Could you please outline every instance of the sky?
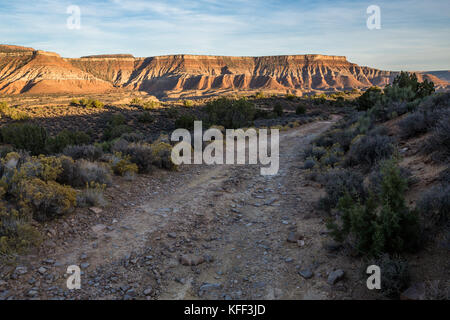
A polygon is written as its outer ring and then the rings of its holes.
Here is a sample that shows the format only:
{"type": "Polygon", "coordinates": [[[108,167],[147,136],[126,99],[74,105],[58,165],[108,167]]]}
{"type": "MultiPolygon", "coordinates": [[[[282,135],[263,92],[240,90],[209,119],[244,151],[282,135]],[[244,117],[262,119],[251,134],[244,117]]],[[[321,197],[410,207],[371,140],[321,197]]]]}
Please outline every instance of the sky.
{"type": "Polygon", "coordinates": [[[379,0],[362,1],[348,0],[337,1],[267,0],[203,0],[197,1],[183,0],[155,1],[133,0],[34,0],[0,0],[0,43],[20,45],[58,53],[64,57],[77,57],[89,55],[127,53],[140,57],[174,54],[226,55],[235,56],[257,56],[303,54],[321,54],[345,56],[350,62],[386,70],[430,71],[435,70],[450,70],[450,1],[446,0],[379,0]],[[366,13],[371,4],[380,7],[380,28],[370,30],[367,25],[367,20],[373,13],[366,13]],[[70,6],[77,6],[80,11],[79,28],[72,28],[77,21],[75,11],[67,12],[70,6]]]}

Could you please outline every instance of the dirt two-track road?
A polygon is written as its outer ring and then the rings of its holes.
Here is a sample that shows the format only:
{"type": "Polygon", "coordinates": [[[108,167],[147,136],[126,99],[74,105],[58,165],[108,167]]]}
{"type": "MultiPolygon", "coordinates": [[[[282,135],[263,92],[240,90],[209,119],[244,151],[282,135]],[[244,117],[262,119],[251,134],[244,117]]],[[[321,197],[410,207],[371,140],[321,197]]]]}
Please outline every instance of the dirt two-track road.
{"type": "Polygon", "coordinates": [[[326,243],[330,241],[326,231],[324,217],[314,212],[313,205],[321,195],[317,187],[303,177],[301,153],[313,138],[331,126],[338,118],[334,117],[329,121],[317,121],[280,134],[280,169],[276,176],[261,176],[259,166],[250,165],[183,166],[179,172],[166,172],[163,177],[148,177],[147,183],[135,188],[129,196],[134,202],[123,206],[127,199],[114,199],[104,211],[122,212],[117,217],[108,221],[93,221],[86,232],[67,241],[52,250],[41,249],[48,254],[23,262],[18,271],[16,265],[10,268],[10,277],[0,281],[0,297],[7,299],[267,299],[329,299],[354,297],[353,285],[360,277],[355,266],[332,250],[326,249],[326,243]],[[68,290],[66,286],[66,270],[69,265],[81,266],[81,290],[68,290]],[[327,283],[328,274],[336,269],[343,269],[347,276],[335,285],[327,283]]]}

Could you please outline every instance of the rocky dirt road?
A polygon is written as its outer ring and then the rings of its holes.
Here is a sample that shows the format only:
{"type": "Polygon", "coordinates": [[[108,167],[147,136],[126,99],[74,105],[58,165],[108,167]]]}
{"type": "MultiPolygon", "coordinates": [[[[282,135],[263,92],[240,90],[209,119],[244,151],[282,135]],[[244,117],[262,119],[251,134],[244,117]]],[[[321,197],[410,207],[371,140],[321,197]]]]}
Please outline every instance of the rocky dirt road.
{"type": "Polygon", "coordinates": [[[300,153],[313,138],[330,127],[337,118],[327,121],[314,122],[280,134],[280,170],[277,176],[261,176],[259,166],[238,165],[204,166],[186,166],[176,173],[170,172],[135,190],[128,197],[139,200],[122,206],[119,200],[106,210],[122,212],[117,218],[92,224],[84,235],[71,238],[42,257],[10,267],[0,282],[0,297],[4,299],[263,299],[327,299],[352,297],[349,281],[357,281],[359,275],[346,274],[346,279],[339,282],[341,273],[335,269],[355,268],[334,253],[335,248],[325,249],[328,238],[323,217],[315,213],[312,206],[320,195],[319,189],[304,178],[300,153]],[[80,290],[69,291],[66,287],[66,267],[75,264],[82,268],[82,286],[80,290]]]}

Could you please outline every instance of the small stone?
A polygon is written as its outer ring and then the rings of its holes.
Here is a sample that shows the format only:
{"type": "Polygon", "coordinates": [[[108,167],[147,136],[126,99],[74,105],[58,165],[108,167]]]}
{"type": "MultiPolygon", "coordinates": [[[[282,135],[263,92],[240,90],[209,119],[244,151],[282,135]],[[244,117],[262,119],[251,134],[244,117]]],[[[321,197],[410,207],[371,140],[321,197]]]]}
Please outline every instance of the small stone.
{"type": "Polygon", "coordinates": [[[205,291],[214,289],[218,289],[221,288],[221,284],[215,283],[205,283],[200,287],[200,291],[205,291]]]}
{"type": "Polygon", "coordinates": [[[27,296],[29,297],[33,297],[37,295],[39,293],[35,290],[30,290],[29,292],[28,290],[27,296]]]}
{"type": "Polygon", "coordinates": [[[100,214],[103,210],[101,208],[95,207],[90,207],[89,210],[94,213],[96,214],[100,214]]]}
{"type": "Polygon", "coordinates": [[[168,233],[168,237],[171,238],[175,239],[177,236],[177,234],[175,233],[168,233]]]}
{"type": "Polygon", "coordinates": [[[327,281],[328,284],[333,285],[344,278],[345,273],[343,270],[339,269],[338,270],[332,271],[329,275],[327,281]]]}
{"type": "Polygon", "coordinates": [[[190,255],[181,255],[180,258],[180,262],[182,265],[189,266],[196,266],[204,262],[206,260],[202,257],[190,255]]]}
{"type": "Polygon", "coordinates": [[[146,289],[145,289],[143,293],[144,293],[145,296],[148,296],[152,294],[153,290],[152,288],[148,288],[146,289]]]}
{"type": "Polygon", "coordinates": [[[313,272],[309,269],[305,269],[300,271],[299,272],[299,273],[303,278],[308,279],[309,279],[313,277],[313,272]]]}
{"type": "Polygon", "coordinates": [[[83,263],[81,263],[80,267],[83,269],[85,269],[89,267],[91,265],[89,263],[85,262],[83,263]]]}
{"type": "Polygon", "coordinates": [[[325,250],[330,253],[336,252],[340,250],[342,248],[342,244],[341,244],[337,242],[331,241],[324,244],[324,246],[325,250]]]}
{"type": "Polygon", "coordinates": [[[302,237],[299,233],[295,232],[290,232],[288,236],[287,241],[291,243],[297,243],[297,241],[302,239],[302,237]]]}
{"type": "Polygon", "coordinates": [[[414,283],[406,290],[400,295],[400,299],[403,300],[425,300],[425,284],[423,283],[414,283]]]}
{"type": "Polygon", "coordinates": [[[303,240],[297,240],[297,245],[300,247],[304,247],[305,245],[305,241],[303,240]]]}
{"type": "Polygon", "coordinates": [[[28,271],[27,267],[23,266],[18,266],[17,268],[16,266],[15,272],[18,274],[22,275],[27,273],[28,271]]]}
{"type": "Polygon", "coordinates": [[[39,273],[42,274],[42,275],[46,273],[47,269],[44,267],[40,267],[38,270],[39,273]]]}
{"type": "Polygon", "coordinates": [[[105,229],[106,227],[106,226],[102,224],[98,224],[96,225],[91,228],[93,232],[99,232],[105,229]]]}

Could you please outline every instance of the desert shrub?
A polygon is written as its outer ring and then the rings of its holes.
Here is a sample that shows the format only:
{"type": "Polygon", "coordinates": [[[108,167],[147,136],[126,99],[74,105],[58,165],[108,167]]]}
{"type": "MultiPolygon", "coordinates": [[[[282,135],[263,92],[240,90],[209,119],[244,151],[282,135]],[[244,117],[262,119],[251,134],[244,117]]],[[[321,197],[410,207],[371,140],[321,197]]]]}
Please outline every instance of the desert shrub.
{"type": "Polygon", "coordinates": [[[289,93],[285,95],[285,98],[288,100],[292,101],[296,99],[297,97],[296,95],[289,93]]]}
{"type": "Polygon", "coordinates": [[[144,112],[138,116],[138,121],[142,123],[152,123],[156,120],[155,119],[149,112],[144,112]]]}
{"type": "Polygon", "coordinates": [[[118,113],[111,115],[108,120],[108,125],[111,126],[117,126],[125,124],[126,120],[124,116],[122,114],[118,113]]]}
{"type": "Polygon", "coordinates": [[[194,121],[198,120],[197,119],[194,115],[188,114],[187,114],[180,116],[175,122],[175,127],[177,128],[181,128],[189,130],[193,130],[194,126],[194,121]]]}
{"type": "Polygon", "coordinates": [[[328,211],[336,207],[340,198],[347,194],[353,199],[364,198],[365,194],[362,175],[352,170],[342,169],[333,169],[323,175],[320,179],[325,185],[326,195],[320,199],[318,204],[321,209],[328,211]]]}
{"type": "Polygon", "coordinates": [[[130,178],[133,178],[138,172],[138,166],[130,161],[130,156],[125,156],[118,152],[116,152],[112,158],[111,161],[111,166],[115,174],[116,174],[130,178]]]}
{"type": "Polygon", "coordinates": [[[192,107],[194,106],[194,102],[191,100],[183,100],[183,106],[186,107],[192,107]]]}
{"type": "Polygon", "coordinates": [[[47,131],[43,127],[31,124],[23,123],[25,124],[13,124],[5,126],[1,128],[1,142],[13,145],[16,149],[24,149],[30,151],[34,155],[38,155],[44,152],[46,147],[47,137],[47,131]]]}
{"type": "Polygon", "coordinates": [[[54,181],[43,181],[37,178],[25,179],[20,182],[18,190],[18,198],[27,203],[32,210],[34,219],[38,221],[47,221],[71,212],[76,204],[76,191],[70,187],[61,185],[54,181]]]}
{"type": "Polygon", "coordinates": [[[70,158],[67,157],[60,160],[63,168],[63,172],[59,176],[57,181],[63,183],[71,185],[75,187],[83,187],[88,183],[95,182],[100,184],[111,185],[112,181],[111,173],[111,169],[106,165],[102,163],[97,162],[93,162],[86,160],[82,159],[77,161],[70,161],[70,158]]]}
{"type": "Polygon", "coordinates": [[[106,140],[110,140],[121,137],[124,134],[131,132],[132,130],[129,126],[125,125],[118,125],[116,126],[108,126],[105,130],[103,134],[103,139],[106,140]]]}
{"type": "Polygon", "coordinates": [[[173,119],[178,118],[179,112],[178,110],[174,108],[171,108],[167,110],[167,114],[169,118],[173,119]]]}
{"type": "Polygon", "coordinates": [[[428,228],[441,224],[445,224],[449,221],[450,205],[450,184],[443,183],[442,185],[436,186],[425,192],[417,203],[416,207],[419,213],[423,216],[428,228]]]}
{"type": "Polygon", "coordinates": [[[79,131],[72,131],[65,129],[54,137],[48,138],[47,144],[47,148],[50,153],[58,153],[62,152],[65,147],[73,145],[80,145],[89,143],[91,141],[91,137],[87,133],[79,131]]]}
{"type": "Polygon", "coordinates": [[[153,163],[156,166],[160,168],[167,169],[171,170],[175,168],[175,164],[172,161],[171,155],[172,149],[171,145],[167,143],[163,142],[156,142],[151,145],[153,158],[154,158],[153,163]]]}
{"type": "Polygon", "coordinates": [[[130,101],[130,106],[141,106],[142,104],[142,100],[136,97],[134,98],[130,101]]]}
{"type": "Polygon", "coordinates": [[[138,132],[129,132],[131,133],[126,133],[121,136],[120,139],[129,142],[139,142],[145,140],[145,136],[142,133],[138,132]]]}
{"type": "Polygon", "coordinates": [[[31,118],[26,112],[18,110],[14,108],[7,108],[3,113],[8,117],[15,121],[26,121],[31,119],[31,118]]]}
{"type": "Polygon", "coordinates": [[[33,177],[38,178],[44,181],[55,181],[63,171],[63,167],[59,158],[52,156],[48,157],[41,155],[38,157],[33,157],[31,158],[20,166],[20,171],[24,176],[28,178],[33,177]]]}
{"type": "Polygon", "coordinates": [[[428,128],[427,124],[425,121],[425,114],[420,112],[416,112],[409,115],[398,123],[398,125],[401,131],[401,137],[406,138],[414,137],[420,134],[427,132],[428,128]]]}
{"type": "Polygon", "coordinates": [[[312,158],[319,160],[327,153],[327,150],[323,147],[312,145],[309,146],[303,150],[303,159],[312,158]]]}
{"type": "Polygon", "coordinates": [[[311,169],[315,167],[316,165],[316,161],[313,159],[306,159],[304,163],[304,164],[303,168],[306,169],[311,169]]]}
{"type": "Polygon", "coordinates": [[[391,257],[385,253],[384,255],[370,263],[373,265],[376,265],[380,267],[381,271],[381,291],[383,295],[389,298],[395,299],[399,298],[400,294],[409,287],[410,281],[409,265],[408,265],[407,261],[398,257],[391,257]]]}
{"type": "Polygon", "coordinates": [[[255,105],[244,98],[236,100],[223,97],[207,103],[205,110],[207,114],[207,122],[211,125],[221,125],[228,129],[235,129],[249,126],[254,119],[256,111],[255,105]]]}
{"type": "Polygon", "coordinates": [[[258,99],[264,99],[266,97],[264,93],[265,92],[259,91],[261,92],[257,92],[255,95],[255,98],[258,99]]]}
{"type": "Polygon", "coordinates": [[[88,108],[92,108],[101,109],[104,107],[104,103],[98,100],[82,98],[83,99],[77,100],[73,99],[70,104],[74,106],[78,106],[88,108]]]}
{"type": "Polygon", "coordinates": [[[0,112],[4,113],[6,111],[10,108],[9,107],[8,103],[4,101],[0,101],[0,112]]]}
{"type": "Polygon", "coordinates": [[[306,114],[306,108],[303,104],[299,104],[296,108],[296,113],[297,115],[301,115],[306,114]]]}
{"type": "Polygon", "coordinates": [[[277,103],[273,108],[273,113],[279,117],[283,116],[284,110],[283,111],[283,106],[279,103],[277,103]]]}
{"type": "Polygon", "coordinates": [[[425,141],[423,150],[428,153],[432,153],[433,160],[441,162],[448,162],[450,159],[450,112],[447,112],[443,117],[436,125],[432,132],[431,136],[425,141]]]}
{"type": "Polygon", "coordinates": [[[323,166],[328,167],[333,167],[338,164],[341,160],[344,154],[343,150],[339,144],[336,144],[329,148],[328,147],[326,154],[321,157],[320,162],[323,166]]]}
{"type": "Polygon", "coordinates": [[[153,100],[151,100],[146,102],[141,105],[144,110],[147,110],[156,109],[160,107],[160,102],[153,100]]]}
{"type": "Polygon", "coordinates": [[[376,87],[370,87],[357,99],[358,109],[359,110],[367,110],[371,108],[380,100],[382,95],[382,91],[380,88],[376,87]]]}
{"type": "Polygon", "coordinates": [[[72,145],[65,147],[63,151],[63,154],[72,158],[75,160],[84,159],[92,161],[96,161],[100,159],[103,155],[103,151],[99,146],[89,145],[72,145]]]}
{"type": "Polygon", "coordinates": [[[417,249],[420,233],[418,216],[407,208],[404,195],[407,188],[407,182],[401,176],[395,160],[392,159],[383,163],[381,170],[383,178],[378,196],[371,192],[365,203],[358,199],[357,200],[348,192],[338,200],[338,210],[340,217],[340,223],[330,220],[327,225],[331,231],[331,235],[338,241],[342,242],[347,241],[361,254],[372,256],[379,256],[384,253],[400,253],[417,249]]]}
{"type": "Polygon", "coordinates": [[[77,205],[81,207],[94,206],[102,206],[106,205],[106,201],[104,197],[104,192],[107,185],[102,185],[98,183],[92,182],[90,184],[86,184],[86,188],[81,191],[77,194],[77,205]]]}
{"type": "Polygon", "coordinates": [[[112,148],[112,151],[128,156],[131,162],[137,165],[140,173],[147,173],[151,171],[151,167],[155,160],[151,146],[147,144],[129,143],[119,140],[114,145],[112,148]]]}
{"type": "Polygon", "coordinates": [[[346,157],[345,162],[346,166],[351,166],[360,165],[370,167],[377,163],[378,161],[389,158],[393,154],[394,150],[393,139],[387,136],[379,135],[366,135],[357,140],[351,145],[346,157]]]}
{"type": "Polygon", "coordinates": [[[31,214],[25,208],[15,209],[9,207],[5,201],[0,201],[0,257],[5,257],[14,255],[18,253],[23,253],[30,247],[39,245],[41,238],[39,233],[36,228],[31,225],[31,214]]]}
{"type": "Polygon", "coordinates": [[[438,177],[438,179],[441,183],[446,184],[450,184],[450,167],[448,167],[440,173],[438,177]]]}

